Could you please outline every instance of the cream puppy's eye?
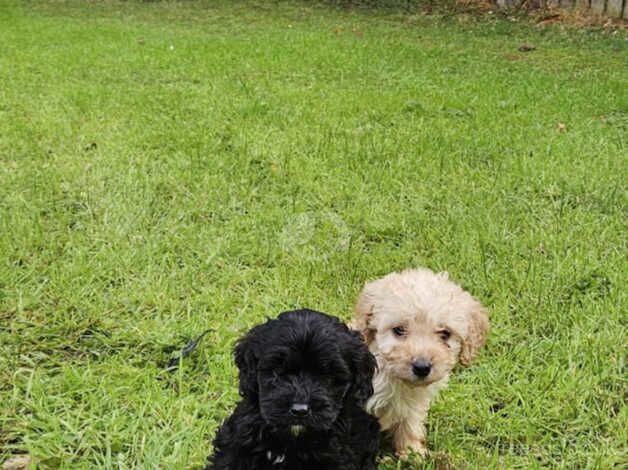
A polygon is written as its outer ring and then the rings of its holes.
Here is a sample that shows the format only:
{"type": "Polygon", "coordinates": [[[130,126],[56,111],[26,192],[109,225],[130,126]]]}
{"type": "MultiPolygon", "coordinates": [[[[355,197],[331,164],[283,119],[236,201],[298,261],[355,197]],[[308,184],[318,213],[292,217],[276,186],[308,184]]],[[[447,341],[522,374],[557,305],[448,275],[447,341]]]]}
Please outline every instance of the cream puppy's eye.
{"type": "Polygon", "coordinates": [[[402,337],[406,335],[407,333],[407,331],[405,327],[403,326],[399,326],[392,328],[392,330],[395,336],[402,337]]]}
{"type": "Polygon", "coordinates": [[[451,334],[451,332],[450,331],[446,329],[442,329],[442,330],[437,331],[437,333],[441,338],[442,340],[446,341],[450,338],[451,334]]]}

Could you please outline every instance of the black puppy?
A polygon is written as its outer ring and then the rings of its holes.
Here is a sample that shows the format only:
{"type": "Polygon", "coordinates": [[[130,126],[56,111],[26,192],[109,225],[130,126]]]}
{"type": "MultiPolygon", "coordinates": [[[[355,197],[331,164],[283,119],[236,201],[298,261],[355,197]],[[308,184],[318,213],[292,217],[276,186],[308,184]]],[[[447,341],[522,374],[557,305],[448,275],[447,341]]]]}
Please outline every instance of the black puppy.
{"type": "Polygon", "coordinates": [[[351,331],[336,318],[309,309],[281,313],[278,318],[255,327],[241,339],[235,349],[235,360],[239,370],[241,400],[233,413],[219,429],[213,443],[214,455],[209,458],[207,470],[374,470],[379,444],[379,426],[376,419],[364,411],[365,402],[373,394],[372,381],[376,363],[359,334],[351,331]]]}

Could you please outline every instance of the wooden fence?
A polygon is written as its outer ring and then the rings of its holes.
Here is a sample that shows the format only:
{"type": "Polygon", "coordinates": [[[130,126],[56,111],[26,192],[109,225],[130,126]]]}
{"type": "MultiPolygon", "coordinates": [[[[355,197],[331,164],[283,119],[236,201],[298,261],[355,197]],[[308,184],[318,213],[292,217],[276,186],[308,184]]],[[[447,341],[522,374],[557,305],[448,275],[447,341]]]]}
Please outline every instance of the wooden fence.
{"type": "MultiPolygon", "coordinates": [[[[622,18],[628,21],[628,0],[540,0],[541,6],[553,7],[589,9],[594,13],[614,18],[622,18]]],[[[527,0],[497,0],[497,3],[500,8],[515,8],[522,5],[527,0]]]]}

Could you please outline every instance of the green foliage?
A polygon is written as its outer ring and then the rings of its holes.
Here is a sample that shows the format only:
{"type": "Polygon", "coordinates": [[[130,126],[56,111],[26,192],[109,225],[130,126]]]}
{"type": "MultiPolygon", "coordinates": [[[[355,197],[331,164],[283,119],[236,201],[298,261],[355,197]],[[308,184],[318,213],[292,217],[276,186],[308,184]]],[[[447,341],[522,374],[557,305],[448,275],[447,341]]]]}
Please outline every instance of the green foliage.
{"type": "MultiPolygon", "coordinates": [[[[0,9],[0,439],[0,461],[26,451],[45,468],[199,468],[208,454],[214,430],[237,400],[236,371],[229,354],[235,340],[251,326],[290,307],[308,306],[349,318],[355,297],[365,280],[417,264],[448,272],[490,307],[493,329],[488,346],[473,367],[458,371],[433,408],[429,424],[430,457],[421,468],[612,468],[626,458],[625,273],[627,46],[624,36],[534,28],[509,22],[358,12],[294,2],[5,2],[0,9]],[[208,328],[214,329],[175,373],[163,370],[168,360],[193,337],[208,328]],[[523,42],[535,44],[534,52],[518,52],[523,42]]],[[[417,468],[391,460],[380,468],[417,468]]]]}

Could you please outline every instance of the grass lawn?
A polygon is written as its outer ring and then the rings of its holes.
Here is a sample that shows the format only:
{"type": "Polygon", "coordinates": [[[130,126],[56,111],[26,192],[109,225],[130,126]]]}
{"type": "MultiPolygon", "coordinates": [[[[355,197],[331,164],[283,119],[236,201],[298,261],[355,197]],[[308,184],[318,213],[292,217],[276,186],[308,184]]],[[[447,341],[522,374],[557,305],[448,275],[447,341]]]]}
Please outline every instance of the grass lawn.
{"type": "Polygon", "coordinates": [[[625,465],[628,423],[626,353],[626,204],[628,113],[628,38],[625,34],[537,27],[504,20],[477,21],[470,16],[426,16],[334,8],[282,1],[130,2],[4,0],[0,6],[0,464],[14,454],[28,453],[39,461],[38,468],[199,468],[210,451],[213,433],[238,399],[231,347],[249,327],[286,309],[307,305],[349,319],[355,297],[366,280],[413,265],[445,270],[489,306],[493,328],[487,348],[471,368],[459,371],[432,409],[429,422],[430,457],[421,464],[382,463],[381,469],[414,468],[619,468],[625,465]],[[175,373],[164,370],[164,364],[193,337],[209,327],[213,330],[175,373]],[[534,52],[517,51],[522,42],[536,46],[534,52]]]}

